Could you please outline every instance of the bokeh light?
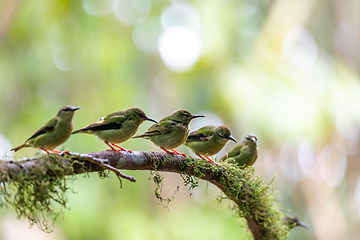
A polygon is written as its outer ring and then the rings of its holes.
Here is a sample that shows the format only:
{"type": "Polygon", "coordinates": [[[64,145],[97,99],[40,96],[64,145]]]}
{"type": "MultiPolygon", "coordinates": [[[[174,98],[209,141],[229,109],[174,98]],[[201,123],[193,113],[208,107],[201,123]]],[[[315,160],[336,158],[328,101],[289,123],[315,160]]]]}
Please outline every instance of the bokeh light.
{"type": "Polygon", "coordinates": [[[109,14],[112,12],[114,3],[114,0],[104,0],[100,1],[94,0],[82,0],[82,6],[85,12],[91,15],[96,16],[102,16],[108,14],[109,14]]]}
{"type": "Polygon", "coordinates": [[[298,67],[305,71],[310,70],[314,66],[318,56],[318,47],[311,33],[302,27],[294,27],[287,32],[284,38],[283,45],[283,53],[285,58],[297,67],[298,67]]]}
{"type": "Polygon", "coordinates": [[[152,3],[151,0],[115,0],[114,7],[114,12],[115,16],[120,22],[124,24],[131,25],[137,22],[138,21],[146,18],[150,12],[152,3]]]}
{"type": "Polygon", "coordinates": [[[188,70],[194,66],[197,62],[200,56],[201,52],[201,42],[200,38],[196,32],[190,28],[183,26],[177,26],[165,30],[163,34],[160,36],[159,43],[159,51],[162,59],[167,67],[174,71],[179,72],[184,72],[188,70]]]}

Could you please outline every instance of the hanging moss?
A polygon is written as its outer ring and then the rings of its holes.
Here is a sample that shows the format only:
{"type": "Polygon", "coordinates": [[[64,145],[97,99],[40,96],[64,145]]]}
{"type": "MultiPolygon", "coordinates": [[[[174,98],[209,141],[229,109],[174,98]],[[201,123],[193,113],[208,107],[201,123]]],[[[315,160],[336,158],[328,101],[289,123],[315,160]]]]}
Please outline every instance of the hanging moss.
{"type": "MultiPolygon", "coordinates": [[[[37,225],[42,231],[51,232],[54,222],[62,213],[63,209],[67,209],[67,193],[73,192],[68,183],[76,179],[75,175],[69,175],[73,170],[73,165],[80,162],[76,161],[67,162],[55,155],[49,155],[41,158],[41,163],[30,169],[22,171],[18,173],[4,176],[0,186],[1,202],[1,207],[6,206],[13,206],[19,220],[23,218],[28,219],[31,225],[37,225]]],[[[14,162],[20,166],[22,162],[14,162]]]]}
{"type": "Polygon", "coordinates": [[[234,201],[235,203],[232,208],[233,211],[237,213],[241,217],[250,218],[263,227],[262,231],[266,231],[265,238],[263,239],[287,239],[289,229],[282,219],[284,217],[282,212],[280,210],[281,205],[277,199],[278,193],[273,185],[274,178],[269,182],[261,178],[261,176],[254,176],[254,167],[249,167],[242,170],[232,165],[224,164],[224,168],[226,168],[227,174],[222,174],[220,182],[225,188],[225,193],[226,197],[234,201]]]}
{"type": "Polygon", "coordinates": [[[153,180],[155,187],[154,191],[155,197],[159,200],[159,204],[168,209],[168,207],[170,203],[174,198],[175,194],[179,191],[179,185],[176,189],[173,195],[169,197],[162,197],[162,191],[163,183],[162,183],[164,178],[163,177],[158,171],[150,171],[151,176],[149,179],[149,180],[153,180]]]}
{"type": "Polygon", "coordinates": [[[203,160],[192,158],[188,158],[179,164],[181,172],[185,185],[189,185],[190,190],[198,186],[199,179],[206,175],[211,177],[206,179],[212,182],[217,182],[225,194],[217,198],[219,202],[224,199],[228,199],[234,202],[231,209],[239,216],[243,218],[249,218],[262,227],[261,231],[266,233],[264,239],[285,239],[288,237],[289,227],[282,219],[284,216],[280,210],[281,204],[277,201],[278,193],[273,184],[274,178],[270,181],[264,180],[259,176],[254,176],[254,167],[248,167],[243,170],[231,164],[222,164],[220,168],[203,160]]]}

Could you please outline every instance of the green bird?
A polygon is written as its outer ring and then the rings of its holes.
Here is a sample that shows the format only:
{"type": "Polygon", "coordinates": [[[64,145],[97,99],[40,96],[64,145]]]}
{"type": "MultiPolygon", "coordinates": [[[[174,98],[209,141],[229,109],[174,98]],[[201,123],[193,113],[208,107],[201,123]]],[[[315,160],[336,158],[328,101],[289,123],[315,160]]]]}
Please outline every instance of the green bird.
{"type": "Polygon", "coordinates": [[[132,138],[141,138],[150,139],[155,145],[159,147],[167,153],[186,156],[185,154],[177,152],[177,151],[173,149],[183,144],[186,140],[188,136],[190,131],[189,126],[191,120],[195,118],[205,117],[201,115],[192,115],[189,111],[180,109],[174,112],[170,115],[160,120],[158,124],[153,125],[144,133],[140,135],[135,136],[132,138]]]}
{"type": "Polygon", "coordinates": [[[30,147],[39,148],[49,154],[49,151],[58,152],[54,150],[57,146],[65,142],[71,135],[73,127],[72,118],[75,111],[81,108],[77,107],[67,106],[61,109],[60,109],[56,116],[50,120],[42,127],[35,132],[30,138],[25,141],[25,143],[17,147],[11,149],[11,151],[17,151],[25,147],[30,147]]]}
{"type": "Polygon", "coordinates": [[[237,142],[231,135],[229,128],[225,126],[205,126],[195,131],[190,133],[186,141],[185,145],[189,147],[193,151],[194,151],[196,155],[203,159],[202,154],[210,162],[219,165],[207,156],[213,155],[219,152],[226,144],[230,140],[237,142]]]}
{"type": "Polygon", "coordinates": [[[124,142],[133,136],[136,132],[141,124],[146,120],[151,121],[157,123],[157,121],[151,118],[147,117],[143,110],[139,108],[128,108],[128,109],[108,114],[108,115],[100,119],[93,123],[73,132],[73,134],[80,133],[94,134],[98,138],[103,141],[111,148],[111,150],[119,152],[122,151],[132,152],[121,147],[116,144],[124,142]],[[115,149],[114,147],[121,149],[119,150],[115,149]]]}
{"type": "Polygon", "coordinates": [[[248,134],[250,135],[246,135],[242,142],[221,159],[220,158],[220,162],[225,162],[229,163],[234,164],[236,163],[239,167],[243,169],[248,166],[252,166],[255,162],[257,158],[258,154],[257,145],[257,137],[253,134],[248,134]]]}

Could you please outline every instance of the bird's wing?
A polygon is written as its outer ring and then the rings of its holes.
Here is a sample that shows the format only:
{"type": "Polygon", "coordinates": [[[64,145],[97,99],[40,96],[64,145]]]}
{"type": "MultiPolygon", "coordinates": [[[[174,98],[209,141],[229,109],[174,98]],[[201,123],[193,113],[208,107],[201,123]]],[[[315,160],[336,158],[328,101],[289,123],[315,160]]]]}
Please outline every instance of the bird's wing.
{"type": "Polygon", "coordinates": [[[44,134],[49,133],[55,130],[55,128],[59,121],[57,118],[52,118],[54,119],[49,120],[44,126],[39,129],[28,139],[26,140],[28,141],[37,137],[44,134]]]}
{"type": "Polygon", "coordinates": [[[163,121],[159,124],[154,124],[144,133],[140,135],[135,136],[134,138],[143,137],[147,137],[159,135],[163,135],[168,133],[171,132],[171,129],[176,123],[172,121],[163,121]]]}
{"type": "Polygon", "coordinates": [[[220,162],[227,160],[226,159],[234,157],[240,154],[241,152],[242,146],[244,145],[240,145],[238,146],[233,149],[223,157],[220,160],[220,162]]]}
{"type": "Polygon", "coordinates": [[[240,145],[236,147],[228,153],[228,157],[231,158],[229,157],[234,157],[240,154],[243,147],[243,145],[240,145]]]}
{"type": "Polygon", "coordinates": [[[213,129],[208,128],[204,127],[196,131],[190,133],[187,139],[187,141],[206,141],[210,139],[214,134],[214,133],[213,129]]]}
{"type": "Polygon", "coordinates": [[[105,130],[118,129],[122,127],[122,123],[126,120],[125,116],[121,115],[110,116],[108,115],[107,117],[101,118],[95,122],[86,126],[78,131],[98,131],[105,130]]]}

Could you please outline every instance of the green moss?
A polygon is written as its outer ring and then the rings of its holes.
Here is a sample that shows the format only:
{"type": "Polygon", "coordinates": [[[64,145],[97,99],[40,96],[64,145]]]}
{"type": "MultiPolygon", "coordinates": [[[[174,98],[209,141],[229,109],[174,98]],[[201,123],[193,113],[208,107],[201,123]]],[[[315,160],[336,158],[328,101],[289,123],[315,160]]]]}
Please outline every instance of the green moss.
{"type": "Polygon", "coordinates": [[[105,169],[101,169],[98,171],[98,175],[100,179],[102,179],[109,178],[110,172],[109,170],[105,169]]]}
{"type": "Polygon", "coordinates": [[[254,167],[249,167],[242,170],[231,165],[223,164],[227,171],[227,174],[222,175],[220,183],[225,187],[225,192],[226,198],[232,199],[235,203],[233,206],[232,210],[241,217],[248,217],[254,220],[258,224],[262,226],[262,231],[266,231],[266,237],[263,239],[286,239],[288,236],[288,228],[282,219],[284,214],[280,210],[281,206],[277,199],[278,194],[273,184],[274,178],[269,182],[261,178],[261,176],[254,176],[254,167]]]}
{"type": "Polygon", "coordinates": [[[155,185],[154,193],[156,198],[159,200],[159,204],[161,204],[164,208],[168,208],[169,204],[174,198],[175,194],[179,191],[179,185],[176,189],[173,195],[169,197],[164,198],[163,196],[162,198],[162,191],[163,183],[162,183],[164,178],[163,177],[159,172],[155,171],[150,171],[151,177],[148,179],[153,181],[155,185]]]}
{"type": "MultiPolygon", "coordinates": [[[[72,161],[70,164],[59,157],[55,155],[49,155],[42,158],[41,164],[39,164],[27,171],[11,175],[7,174],[3,179],[4,181],[0,183],[1,207],[5,206],[9,206],[13,207],[19,219],[23,218],[28,219],[31,225],[37,225],[42,231],[51,232],[54,222],[62,213],[63,209],[67,209],[67,195],[69,192],[73,192],[69,185],[69,181],[71,182],[77,178],[73,175],[65,175],[65,173],[73,172],[72,165],[80,163],[77,161],[72,161]]],[[[21,166],[21,162],[15,162],[21,166]]]]}
{"type": "Polygon", "coordinates": [[[182,161],[179,165],[182,172],[181,175],[183,177],[185,185],[189,185],[189,189],[191,190],[198,186],[199,178],[203,177],[205,172],[210,176],[210,180],[216,181],[224,187],[224,194],[217,197],[218,203],[227,198],[235,203],[231,207],[232,211],[242,218],[250,218],[262,228],[261,231],[266,233],[264,239],[287,239],[289,229],[282,219],[284,215],[280,210],[281,204],[277,201],[278,193],[273,184],[275,177],[270,181],[264,180],[259,176],[254,176],[254,167],[248,167],[243,170],[231,164],[222,164],[220,168],[201,160],[193,158],[187,158],[186,161],[182,161]]]}

